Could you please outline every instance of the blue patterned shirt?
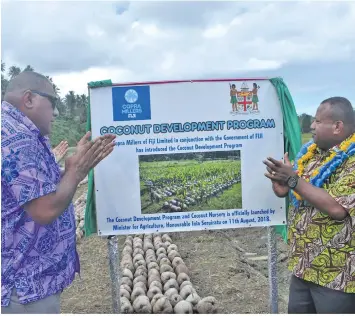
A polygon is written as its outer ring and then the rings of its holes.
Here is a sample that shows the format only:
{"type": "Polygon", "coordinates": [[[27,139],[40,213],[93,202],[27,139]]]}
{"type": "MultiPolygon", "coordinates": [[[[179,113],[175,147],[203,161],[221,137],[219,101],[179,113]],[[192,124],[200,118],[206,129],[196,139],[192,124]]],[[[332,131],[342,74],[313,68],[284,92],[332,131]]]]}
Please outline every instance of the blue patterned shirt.
{"type": "Polygon", "coordinates": [[[76,232],[74,209],[72,203],[62,215],[50,224],[46,225],[41,225],[35,222],[23,208],[24,204],[45,195],[55,192],[61,176],[59,167],[55,160],[47,137],[43,137],[36,126],[21,112],[7,102],[2,102],[1,149],[2,154],[1,187],[2,197],[1,214],[1,300],[2,306],[8,306],[12,290],[15,286],[20,302],[24,304],[39,300],[59,292],[71,284],[75,277],[75,273],[80,271],[78,255],[76,249],[76,232]]]}

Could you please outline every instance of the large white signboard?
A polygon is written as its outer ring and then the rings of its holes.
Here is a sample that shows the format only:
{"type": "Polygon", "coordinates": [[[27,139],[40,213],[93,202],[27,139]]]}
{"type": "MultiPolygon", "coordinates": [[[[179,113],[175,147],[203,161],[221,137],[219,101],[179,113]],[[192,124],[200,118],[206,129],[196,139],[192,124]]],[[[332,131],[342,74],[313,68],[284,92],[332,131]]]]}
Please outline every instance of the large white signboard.
{"type": "Polygon", "coordinates": [[[117,144],[112,154],[94,170],[98,231],[100,235],[113,235],[156,232],[164,232],[263,226],[285,224],[284,201],[273,194],[270,181],[264,175],[266,169],[262,161],[269,156],[279,159],[283,159],[283,126],[282,113],[275,89],[268,80],[237,80],[173,82],[125,85],[90,89],[92,132],[94,137],[107,133],[116,133],[117,144]]]}

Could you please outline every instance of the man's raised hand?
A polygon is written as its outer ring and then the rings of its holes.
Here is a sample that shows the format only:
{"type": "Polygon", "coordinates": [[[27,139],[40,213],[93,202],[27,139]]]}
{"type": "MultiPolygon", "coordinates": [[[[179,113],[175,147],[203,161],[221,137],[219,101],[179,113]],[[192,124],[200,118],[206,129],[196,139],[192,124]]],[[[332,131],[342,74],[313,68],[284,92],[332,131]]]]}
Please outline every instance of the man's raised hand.
{"type": "Polygon", "coordinates": [[[114,139],[117,137],[114,135],[105,135],[100,137],[102,141],[102,146],[103,148],[101,152],[97,157],[93,163],[92,169],[93,168],[97,166],[96,165],[106,158],[107,156],[111,154],[114,148],[115,144],[114,139]]]}
{"type": "Polygon", "coordinates": [[[65,168],[66,172],[72,172],[75,178],[78,183],[84,179],[92,168],[93,168],[100,162],[105,158],[112,152],[115,145],[114,140],[116,136],[114,135],[108,134],[101,136],[94,140],[90,140],[90,135],[88,132],[79,142],[75,154],[65,160],[65,168]]]}
{"type": "Polygon", "coordinates": [[[53,149],[53,153],[55,157],[57,162],[59,162],[66,154],[68,150],[69,146],[67,141],[61,141],[58,146],[53,149]]]}
{"type": "Polygon", "coordinates": [[[264,163],[267,167],[266,168],[268,172],[264,175],[271,180],[274,193],[279,197],[284,197],[289,193],[289,188],[286,182],[290,175],[294,174],[291,163],[288,156],[288,153],[285,153],[284,158],[284,162],[276,160],[272,158],[268,158],[268,161],[264,161],[264,163]]]}

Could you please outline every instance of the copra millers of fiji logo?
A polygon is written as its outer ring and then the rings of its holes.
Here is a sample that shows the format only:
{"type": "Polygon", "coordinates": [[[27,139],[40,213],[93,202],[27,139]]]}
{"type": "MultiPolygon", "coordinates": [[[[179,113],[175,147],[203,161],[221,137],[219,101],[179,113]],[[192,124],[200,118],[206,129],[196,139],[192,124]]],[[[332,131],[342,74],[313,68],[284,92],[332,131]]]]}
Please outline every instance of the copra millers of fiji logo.
{"type": "Polygon", "coordinates": [[[114,121],[144,120],[151,120],[150,97],[150,86],[136,86],[124,87],[116,87],[112,88],[113,113],[114,121]]]}
{"type": "Polygon", "coordinates": [[[138,94],[134,89],[130,89],[126,91],[125,96],[125,100],[129,103],[135,103],[138,99],[138,94]]]}
{"type": "Polygon", "coordinates": [[[128,116],[128,118],[136,118],[136,117],[138,113],[142,113],[142,109],[139,103],[137,103],[138,98],[138,94],[136,90],[132,89],[128,89],[130,90],[127,90],[124,96],[124,97],[128,104],[123,104],[122,109],[122,114],[127,114],[128,116]]]}

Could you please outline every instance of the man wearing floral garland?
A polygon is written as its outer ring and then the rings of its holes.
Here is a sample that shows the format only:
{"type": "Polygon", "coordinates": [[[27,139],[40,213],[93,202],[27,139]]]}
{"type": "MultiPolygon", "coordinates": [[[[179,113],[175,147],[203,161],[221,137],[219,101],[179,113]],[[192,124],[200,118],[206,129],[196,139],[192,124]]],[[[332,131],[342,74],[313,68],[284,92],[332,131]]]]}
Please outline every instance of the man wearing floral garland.
{"type": "Polygon", "coordinates": [[[289,268],[292,272],[288,312],[292,314],[299,313],[321,314],[326,313],[355,313],[355,133],[355,123],[353,107],[347,99],[342,97],[332,97],[322,102],[317,110],[315,120],[311,125],[313,140],[303,146],[295,161],[293,168],[286,153],[284,163],[269,157],[265,162],[268,173],[264,174],[272,181],[273,192],[279,197],[285,197],[290,193],[291,203],[289,215],[289,231],[290,253],[289,268]]]}

